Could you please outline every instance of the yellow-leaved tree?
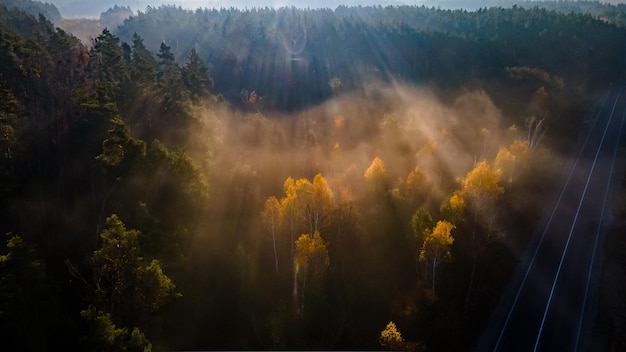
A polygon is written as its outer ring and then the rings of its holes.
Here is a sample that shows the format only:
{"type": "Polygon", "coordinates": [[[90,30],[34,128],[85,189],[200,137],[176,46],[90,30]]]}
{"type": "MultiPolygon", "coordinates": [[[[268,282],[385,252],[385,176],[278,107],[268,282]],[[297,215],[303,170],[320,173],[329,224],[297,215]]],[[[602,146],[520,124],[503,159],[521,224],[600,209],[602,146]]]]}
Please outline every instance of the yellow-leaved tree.
{"type": "Polygon", "coordinates": [[[277,248],[276,242],[277,238],[283,219],[283,210],[281,204],[276,197],[272,196],[266,200],[264,208],[262,212],[262,219],[265,226],[271,236],[273,248],[274,257],[275,261],[275,266],[276,274],[280,273],[279,272],[279,266],[277,248]]]}
{"type": "Polygon", "coordinates": [[[424,172],[418,167],[417,167],[408,174],[406,180],[404,190],[404,195],[407,200],[410,204],[414,206],[421,202],[425,199],[428,192],[428,186],[426,176],[424,172]]]}
{"type": "Polygon", "coordinates": [[[321,174],[317,174],[314,178],[312,182],[305,178],[295,180],[290,177],[285,181],[284,186],[285,197],[281,199],[281,204],[291,227],[292,238],[298,226],[298,220],[302,219],[308,225],[309,235],[312,239],[314,233],[321,230],[334,206],[334,195],[326,180],[321,174]]]}
{"type": "Polygon", "coordinates": [[[384,163],[379,157],[375,157],[372,161],[370,165],[364,173],[364,177],[368,182],[371,187],[374,196],[379,197],[385,194],[388,189],[388,185],[387,174],[384,163]]]}
{"type": "Polygon", "coordinates": [[[290,259],[293,263],[294,254],[295,235],[299,217],[299,205],[297,201],[295,182],[294,178],[288,177],[285,181],[283,187],[285,195],[280,201],[280,204],[282,209],[284,221],[288,222],[290,235],[290,259]]]}
{"type": "Polygon", "coordinates": [[[467,199],[475,206],[480,202],[483,202],[487,200],[492,200],[498,197],[504,191],[503,187],[499,184],[502,176],[502,172],[496,168],[492,168],[487,161],[483,160],[476,164],[476,166],[472,170],[468,172],[466,176],[461,182],[461,191],[463,196],[467,199]]]}
{"type": "Polygon", "coordinates": [[[320,277],[326,270],[330,263],[326,244],[319,232],[315,232],[313,238],[305,234],[301,235],[296,242],[296,248],[295,263],[297,270],[305,279],[308,277],[320,277]]]}
{"type": "Polygon", "coordinates": [[[516,163],[516,157],[508,148],[504,147],[500,147],[498,152],[494,161],[494,168],[495,168],[501,171],[504,179],[509,185],[512,185],[514,180],[515,167],[516,163]]]}
{"type": "MultiPolygon", "coordinates": [[[[308,255],[312,253],[325,252],[328,258],[328,252],[319,232],[327,222],[329,216],[335,205],[333,193],[327,181],[321,174],[317,174],[312,182],[305,178],[295,180],[290,177],[284,182],[284,189],[285,195],[280,201],[283,217],[290,227],[291,245],[291,258],[294,270],[293,288],[294,300],[297,301],[298,293],[298,274],[303,279],[303,287],[311,269],[310,260],[316,261],[317,259],[306,259],[310,258],[317,258],[322,254],[308,255]],[[304,225],[308,227],[308,232],[294,241],[295,234],[300,227],[306,232],[304,225]],[[315,252],[310,248],[318,248],[315,252]],[[324,251],[320,250],[322,246],[324,251]]],[[[313,265],[317,269],[320,265],[313,265]]]]}
{"type": "Polygon", "coordinates": [[[419,258],[420,262],[424,263],[430,270],[431,282],[431,289],[434,297],[436,293],[435,288],[437,267],[438,268],[440,264],[450,259],[451,257],[450,247],[454,241],[451,232],[455,227],[453,224],[444,220],[442,221],[438,221],[432,231],[428,232],[420,251],[419,258]]]}
{"type": "Polygon", "coordinates": [[[379,343],[383,348],[393,350],[403,350],[404,341],[402,337],[400,332],[398,331],[394,322],[390,321],[386,326],[386,327],[380,334],[379,339],[379,343]]]}
{"type": "Polygon", "coordinates": [[[390,321],[386,326],[381,332],[378,339],[379,343],[384,350],[402,351],[413,352],[423,352],[425,349],[423,344],[418,341],[407,341],[402,337],[400,332],[393,321],[390,321]]]}
{"type": "Polygon", "coordinates": [[[375,157],[369,167],[365,170],[364,177],[369,181],[380,182],[386,178],[386,172],[385,167],[383,161],[379,157],[375,157]]]}
{"type": "Polygon", "coordinates": [[[322,225],[327,221],[329,213],[330,213],[334,206],[333,199],[334,195],[325,178],[321,174],[317,174],[313,180],[310,199],[306,199],[305,207],[307,220],[309,224],[310,230],[309,234],[313,234],[321,230],[322,225]]]}
{"type": "Polygon", "coordinates": [[[495,211],[494,202],[505,190],[500,184],[502,177],[502,171],[491,166],[488,162],[483,160],[476,165],[460,182],[460,189],[454,192],[449,201],[452,208],[463,213],[469,214],[471,225],[471,240],[470,244],[472,256],[472,264],[468,289],[466,297],[466,310],[469,306],[472,292],[474,288],[474,281],[476,273],[476,266],[480,255],[488,245],[499,238],[500,234],[495,227],[495,211]]]}
{"type": "Polygon", "coordinates": [[[512,186],[519,172],[524,166],[527,161],[528,149],[528,141],[517,139],[507,148],[505,147],[501,147],[494,161],[494,168],[502,170],[504,180],[505,180],[512,186]]]}
{"type": "MultiPolygon", "coordinates": [[[[299,298],[299,291],[304,297],[307,282],[311,281],[315,282],[321,280],[328,269],[330,265],[330,260],[328,252],[327,245],[321,236],[319,232],[315,232],[313,237],[303,233],[296,242],[296,250],[294,260],[294,300],[297,302],[299,298]],[[300,279],[301,285],[301,292],[299,289],[298,279],[300,279]]],[[[300,309],[301,314],[304,308],[302,305],[300,309]]]]}

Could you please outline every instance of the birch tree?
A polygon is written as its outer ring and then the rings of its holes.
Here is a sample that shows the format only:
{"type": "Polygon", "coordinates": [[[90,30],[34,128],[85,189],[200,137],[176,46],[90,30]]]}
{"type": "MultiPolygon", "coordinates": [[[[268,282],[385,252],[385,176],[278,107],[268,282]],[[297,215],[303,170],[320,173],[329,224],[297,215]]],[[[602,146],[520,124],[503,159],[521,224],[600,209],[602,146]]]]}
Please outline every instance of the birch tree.
{"type": "Polygon", "coordinates": [[[472,263],[467,295],[466,296],[466,309],[468,308],[473,290],[477,264],[479,257],[485,248],[499,237],[499,234],[494,227],[494,213],[493,204],[496,199],[504,192],[504,188],[499,184],[502,178],[502,174],[501,170],[493,168],[485,161],[481,161],[461,180],[460,189],[454,192],[449,202],[456,211],[469,213],[471,221],[471,232],[470,247],[472,259],[472,263]]]}
{"type": "MultiPolygon", "coordinates": [[[[298,301],[302,302],[305,294],[308,282],[319,283],[330,266],[330,260],[327,245],[321,236],[319,232],[315,232],[312,238],[306,234],[301,235],[296,242],[296,251],[294,259],[294,301],[298,307],[298,301]]],[[[304,304],[301,303],[298,309],[301,315],[304,311],[304,304]]]]}
{"type": "Polygon", "coordinates": [[[283,211],[280,203],[276,197],[272,196],[267,199],[265,203],[264,209],[262,213],[262,218],[266,228],[271,236],[274,256],[275,262],[275,266],[276,274],[280,273],[279,272],[279,265],[277,249],[277,244],[276,244],[278,235],[283,219],[283,211]]]}
{"type": "Polygon", "coordinates": [[[420,261],[428,266],[430,270],[431,282],[431,289],[434,297],[436,294],[436,275],[439,265],[451,258],[450,248],[454,240],[450,232],[456,227],[453,224],[444,220],[438,222],[434,228],[427,235],[422,246],[419,256],[420,261]]]}

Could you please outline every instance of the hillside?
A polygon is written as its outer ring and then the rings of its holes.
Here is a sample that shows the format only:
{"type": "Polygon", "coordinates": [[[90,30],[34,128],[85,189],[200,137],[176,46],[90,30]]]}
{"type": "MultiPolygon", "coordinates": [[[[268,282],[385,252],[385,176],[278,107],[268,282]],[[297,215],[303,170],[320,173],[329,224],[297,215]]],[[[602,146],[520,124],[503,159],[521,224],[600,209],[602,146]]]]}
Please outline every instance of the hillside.
{"type": "MultiPolygon", "coordinates": [[[[494,8],[472,12],[421,7],[339,7],[335,9],[257,9],[187,10],[173,6],[152,7],[126,20],[119,28],[103,28],[89,45],[40,16],[0,5],[0,212],[0,308],[0,337],[6,350],[135,350],[326,349],[469,350],[483,329],[548,203],[594,103],[607,88],[625,82],[626,30],[586,14],[560,14],[542,9],[494,8]]],[[[602,329],[620,333],[603,309],[602,329]]]]}

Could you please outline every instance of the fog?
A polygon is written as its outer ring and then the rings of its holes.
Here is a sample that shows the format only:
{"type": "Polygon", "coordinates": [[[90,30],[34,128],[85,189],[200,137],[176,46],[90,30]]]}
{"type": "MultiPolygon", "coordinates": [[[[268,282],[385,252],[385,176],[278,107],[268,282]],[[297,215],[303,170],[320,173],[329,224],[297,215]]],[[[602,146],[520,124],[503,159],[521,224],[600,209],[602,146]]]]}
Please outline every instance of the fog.
{"type": "Polygon", "coordinates": [[[360,93],[343,93],[324,103],[293,114],[240,111],[226,108],[198,111],[208,128],[190,137],[189,151],[206,166],[206,173],[218,179],[229,179],[220,175],[246,164],[259,180],[258,191],[261,198],[271,195],[281,196],[282,184],[287,177],[312,179],[317,172],[336,183],[351,185],[353,195],[360,191],[354,187],[363,183],[363,174],[376,156],[384,162],[390,189],[400,187],[410,172],[418,168],[423,172],[429,185],[430,198],[437,203],[450,194],[456,185],[456,179],[468,172],[476,162],[484,159],[492,162],[500,146],[507,146],[517,139],[522,138],[523,130],[503,124],[502,113],[483,90],[463,90],[444,103],[430,88],[405,85],[400,83],[390,84],[371,83],[360,93]]]}
{"type": "MultiPolygon", "coordinates": [[[[423,267],[416,267],[416,256],[410,223],[412,214],[423,206],[437,221],[449,216],[439,209],[460,186],[459,181],[482,159],[492,164],[500,147],[510,147],[514,141],[525,139],[524,117],[505,116],[489,95],[481,89],[466,89],[444,95],[426,86],[376,82],[367,84],[361,92],[344,92],[323,103],[295,113],[262,112],[264,108],[243,110],[209,102],[194,113],[203,123],[188,140],[187,149],[203,170],[210,186],[210,207],[199,233],[190,245],[189,282],[204,282],[214,276],[212,283],[226,291],[230,300],[252,300],[267,296],[282,299],[283,308],[277,308],[265,301],[268,317],[290,307],[292,280],[290,245],[294,241],[286,219],[277,236],[277,254],[273,251],[271,238],[260,217],[268,197],[285,198],[283,184],[287,178],[311,180],[320,173],[331,187],[335,211],[331,227],[322,227],[320,232],[329,247],[332,276],[339,280],[325,289],[344,292],[354,285],[354,295],[346,293],[348,299],[371,300],[369,312],[353,313],[350,319],[361,319],[370,337],[379,333],[369,323],[389,320],[386,303],[374,299],[395,292],[393,316],[403,316],[400,291],[423,279],[423,267]],[[364,175],[376,157],[380,159],[385,171],[380,188],[364,175]],[[234,290],[239,274],[247,284],[233,298],[227,288],[234,290]],[[410,172],[423,174],[412,190],[408,186],[410,172]],[[280,274],[275,276],[274,259],[279,262],[280,274]],[[238,262],[235,269],[225,263],[238,262]]],[[[505,268],[518,259],[550,194],[549,190],[561,169],[561,160],[541,144],[527,161],[519,160],[515,181],[502,179],[501,184],[506,189],[499,202],[487,207],[489,214],[479,213],[480,219],[469,219],[500,234],[498,243],[481,255],[489,257],[492,249],[499,264],[494,268],[478,267],[490,284],[497,285],[505,268]]],[[[188,294],[180,301],[195,312],[196,318],[182,317],[169,338],[193,349],[216,341],[200,339],[202,329],[236,336],[227,326],[239,326],[235,316],[225,324],[212,322],[207,318],[218,312],[230,315],[227,305],[215,303],[203,295],[215,288],[188,294]]],[[[446,266],[447,274],[440,275],[441,299],[451,302],[465,294],[471,253],[470,232],[463,221],[454,232],[454,259],[446,266]]],[[[319,328],[336,323],[345,316],[328,307],[309,314],[321,318],[319,328]]],[[[410,308],[432,301],[411,290],[404,292],[410,308]]],[[[336,337],[316,334],[312,341],[324,340],[328,347],[337,344],[336,337]]],[[[301,218],[295,236],[310,231],[301,218]]],[[[427,325],[428,318],[412,311],[407,314],[427,325]]],[[[335,305],[352,310],[350,300],[335,305]]],[[[349,333],[353,327],[337,328],[337,333],[349,333]]],[[[248,308],[240,308],[244,318],[250,320],[248,308]]]]}

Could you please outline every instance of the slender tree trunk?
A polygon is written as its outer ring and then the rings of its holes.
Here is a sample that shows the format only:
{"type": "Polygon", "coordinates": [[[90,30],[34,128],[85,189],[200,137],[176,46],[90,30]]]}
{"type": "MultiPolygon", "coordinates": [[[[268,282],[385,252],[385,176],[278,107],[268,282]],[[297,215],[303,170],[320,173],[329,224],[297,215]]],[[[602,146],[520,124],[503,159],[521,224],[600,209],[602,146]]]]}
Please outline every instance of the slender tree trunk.
{"type": "Polygon", "coordinates": [[[314,236],[315,226],[315,218],[313,213],[311,209],[309,207],[308,211],[309,215],[309,224],[310,230],[309,235],[312,240],[314,236]]]}
{"type": "Polygon", "coordinates": [[[295,237],[295,233],[296,223],[295,216],[292,212],[290,218],[291,229],[290,238],[290,261],[292,269],[294,273],[294,288],[297,292],[297,271],[295,268],[294,255],[295,237]]]}
{"type": "Polygon", "coordinates": [[[294,306],[296,310],[296,314],[297,312],[299,315],[298,298],[298,285],[297,274],[298,270],[294,268],[293,273],[294,271],[293,284],[293,289],[292,294],[293,296],[294,306]]]}

